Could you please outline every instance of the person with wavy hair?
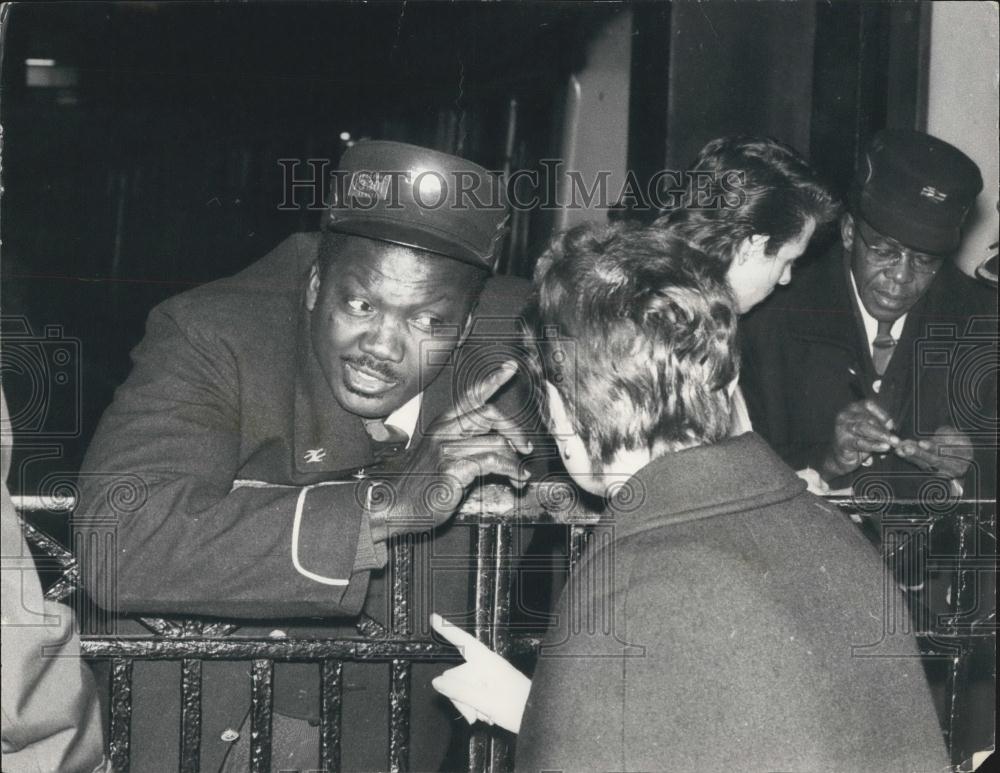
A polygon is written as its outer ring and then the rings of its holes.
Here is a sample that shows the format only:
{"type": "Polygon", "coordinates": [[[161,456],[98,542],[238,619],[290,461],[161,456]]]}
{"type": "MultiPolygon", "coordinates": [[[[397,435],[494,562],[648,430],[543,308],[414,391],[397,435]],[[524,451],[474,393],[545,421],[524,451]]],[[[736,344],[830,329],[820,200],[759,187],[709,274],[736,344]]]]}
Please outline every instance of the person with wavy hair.
{"type": "Polygon", "coordinates": [[[799,153],[789,146],[774,139],[748,136],[729,136],[711,140],[701,150],[685,176],[685,187],[676,205],[653,222],[653,228],[668,228],[702,251],[710,266],[729,282],[741,315],[768,297],[777,285],[789,283],[794,262],[803,255],[817,230],[836,219],[839,209],[836,198],[799,153]]]}
{"type": "Polygon", "coordinates": [[[856,649],[882,640],[884,609],[902,608],[897,588],[884,586],[881,560],[847,516],[807,492],[805,483],[755,434],[730,435],[728,390],[739,370],[732,344],[736,319],[726,284],[705,269],[707,261],[681,239],[663,232],[582,226],[564,235],[547,253],[536,278],[533,302],[535,356],[551,429],[568,472],[579,487],[606,497],[607,506],[561,594],[531,679],[458,627],[432,614],[433,629],[460,649],[466,661],[433,680],[434,687],[452,700],[467,720],[498,724],[518,734],[515,768],[519,771],[860,770],[933,770],[945,765],[944,746],[912,635],[894,635],[892,658],[856,657],[856,649]]]}
{"type": "Polygon", "coordinates": [[[617,454],[655,455],[721,439],[729,432],[729,389],[739,372],[733,341],[736,320],[727,286],[711,278],[696,250],[675,236],[663,233],[589,227],[573,229],[554,244],[546,259],[549,267],[538,279],[531,313],[545,322],[533,341],[542,373],[567,370],[563,378],[546,382],[557,392],[548,396],[547,406],[557,410],[560,403],[574,408],[567,416],[584,448],[572,455],[563,447],[564,460],[570,465],[585,459],[596,468],[613,463],[617,454]],[[555,329],[561,334],[554,337],[544,334],[555,329]]]}
{"type": "MultiPolygon", "coordinates": [[[[801,155],[789,146],[774,139],[748,136],[729,136],[711,140],[703,147],[685,176],[685,186],[676,206],[654,221],[650,228],[682,238],[699,250],[708,271],[729,283],[737,311],[743,315],[768,298],[778,286],[790,283],[794,264],[807,250],[816,233],[835,220],[841,210],[835,197],[801,155]]],[[[742,391],[738,386],[733,393],[731,432],[738,434],[754,429],[742,391]]],[[[830,490],[813,469],[806,467],[799,473],[817,494],[830,490]]]]}

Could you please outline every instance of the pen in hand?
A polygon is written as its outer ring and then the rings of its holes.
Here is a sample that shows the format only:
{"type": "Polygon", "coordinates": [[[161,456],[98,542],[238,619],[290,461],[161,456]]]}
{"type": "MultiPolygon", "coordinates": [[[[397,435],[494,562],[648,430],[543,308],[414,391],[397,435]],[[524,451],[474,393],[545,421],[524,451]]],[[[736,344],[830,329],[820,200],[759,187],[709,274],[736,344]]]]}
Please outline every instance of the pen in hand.
{"type": "MultiPolygon", "coordinates": [[[[878,406],[876,391],[869,387],[866,380],[861,376],[859,370],[853,367],[848,367],[849,380],[848,385],[854,399],[859,402],[865,402],[872,406],[867,409],[870,415],[877,419],[887,433],[892,433],[896,423],[878,406]],[[878,412],[873,414],[873,410],[878,412]]],[[[886,451],[897,448],[901,440],[894,434],[890,434],[887,440],[889,447],[886,451]]],[[[870,462],[870,454],[863,463],[866,467],[870,462]]],[[[880,458],[884,457],[884,452],[879,454],[880,458]]]]}
{"type": "Polygon", "coordinates": [[[850,378],[848,385],[855,400],[862,401],[873,397],[874,396],[864,389],[864,381],[855,368],[849,366],[848,371],[850,378]]]}

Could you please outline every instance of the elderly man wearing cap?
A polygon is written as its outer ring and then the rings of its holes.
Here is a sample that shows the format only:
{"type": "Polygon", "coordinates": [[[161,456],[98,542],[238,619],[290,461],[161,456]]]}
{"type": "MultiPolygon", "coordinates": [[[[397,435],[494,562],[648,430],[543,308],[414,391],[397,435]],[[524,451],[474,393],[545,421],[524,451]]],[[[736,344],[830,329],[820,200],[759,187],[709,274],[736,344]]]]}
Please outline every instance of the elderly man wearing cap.
{"type": "MultiPolygon", "coordinates": [[[[517,455],[532,450],[525,433],[491,397],[499,392],[517,394],[507,356],[497,340],[511,334],[528,287],[522,280],[491,276],[507,215],[494,174],[462,159],[400,143],[363,142],[344,153],[324,234],[295,234],[241,273],[177,296],[151,311],[144,339],[133,353],[134,368],[100,423],[81,474],[79,517],[111,517],[114,554],[82,554],[85,583],[101,606],[126,615],[201,615],[242,619],[347,618],[312,635],[375,636],[389,626],[385,541],[394,534],[427,533],[448,522],[473,479],[497,473],[520,485],[528,478],[517,455]],[[136,496],[121,503],[115,491],[124,481],[136,496]]],[[[207,662],[203,666],[201,770],[217,770],[227,753],[226,769],[247,770],[249,686],[245,663],[207,662]]],[[[388,668],[386,664],[346,664],[343,677],[343,769],[387,768],[388,668]]],[[[177,675],[168,663],[137,664],[133,717],[133,770],[177,767],[177,675]]],[[[318,768],[318,670],[314,665],[275,666],[274,768],[318,768]]],[[[416,665],[409,760],[414,770],[436,768],[444,757],[451,723],[443,702],[431,704],[433,667],[416,665]]],[[[414,586],[432,589],[417,605],[466,612],[469,584],[462,572],[432,573],[418,557],[414,586]]],[[[310,635],[301,625],[260,623],[239,633],[277,637],[310,635]]],[[[436,530],[451,556],[468,554],[468,529],[436,530]]]]}
{"type": "MultiPolygon", "coordinates": [[[[939,508],[953,497],[996,498],[996,294],[958,269],[950,259],[960,246],[962,225],[982,186],[979,169],[965,154],[941,140],[917,131],[885,130],[874,138],[861,164],[840,229],[840,241],[828,256],[802,269],[795,281],[746,318],[744,326],[742,384],[754,426],[793,467],[812,466],[834,487],[851,486],[856,494],[887,501],[916,497],[939,508]]],[[[918,631],[941,624],[954,601],[954,572],[929,572],[917,552],[929,549],[923,542],[903,540],[890,558],[901,586],[912,593],[910,604],[918,631]]],[[[979,749],[991,736],[992,698],[969,697],[991,693],[991,667],[982,666],[983,683],[961,685],[962,699],[979,704],[951,735],[957,751],[979,749]]],[[[961,611],[963,622],[990,619],[992,574],[980,575],[978,609],[961,611]]],[[[931,531],[931,547],[941,555],[956,555],[955,535],[945,527],[931,531]]],[[[920,638],[922,651],[942,654],[939,642],[920,638]]],[[[931,665],[927,673],[938,687],[942,670],[931,665]]],[[[993,659],[992,650],[975,655],[984,663],[993,659]]]]}
{"type": "Polygon", "coordinates": [[[840,242],[828,257],[802,269],[795,282],[746,318],[743,329],[744,367],[741,380],[754,426],[793,467],[812,466],[834,487],[853,485],[861,494],[871,482],[896,498],[939,490],[946,494],[993,498],[995,489],[995,454],[983,437],[995,424],[995,372],[976,366],[973,350],[988,355],[997,312],[996,297],[957,268],[949,258],[961,244],[961,227],[983,184],[976,164],[956,148],[925,133],[887,129],[874,138],[857,174],[848,212],[841,219],[840,242]]]}

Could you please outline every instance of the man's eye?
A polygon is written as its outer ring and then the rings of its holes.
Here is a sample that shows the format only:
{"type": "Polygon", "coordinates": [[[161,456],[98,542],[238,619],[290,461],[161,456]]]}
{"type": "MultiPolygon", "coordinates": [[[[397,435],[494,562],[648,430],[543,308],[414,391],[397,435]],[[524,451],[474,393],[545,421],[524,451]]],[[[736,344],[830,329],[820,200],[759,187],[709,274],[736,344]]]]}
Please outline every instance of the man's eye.
{"type": "Polygon", "coordinates": [[[372,306],[362,299],[356,298],[350,298],[346,300],[347,307],[352,311],[362,313],[368,312],[372,310],[372,306]]]}
{"type": "Polygon", "coordinates": [[[438,325],[443,324],[442,320],[432,315],[426,314],[422,314],[413,318],[413,324],[420,328],[429,330],[438,325]]]}
{"type": "Polygon", "coordinates": [[[938,259],[935,257],[923,254],[914,254],[914,260],[916,264],[922,268],[930,268],[936,266],[938,259]]]}

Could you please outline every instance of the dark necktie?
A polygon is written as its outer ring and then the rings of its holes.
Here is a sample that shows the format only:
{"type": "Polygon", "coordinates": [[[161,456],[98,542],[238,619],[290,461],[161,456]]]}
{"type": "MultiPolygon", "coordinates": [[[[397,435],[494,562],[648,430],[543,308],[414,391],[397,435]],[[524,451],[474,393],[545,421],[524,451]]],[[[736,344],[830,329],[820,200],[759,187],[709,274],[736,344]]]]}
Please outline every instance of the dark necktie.
{"type": "Polygon", "coordinates": [[[872,343],[872,359],[876,372],[879,376],[883,375],[888,365],[897,342],[891,335],[892,322],[880,321],[878,323],[876,335],[872,343]]]}
{"type": "Polygon", "coordinates": [[[371,438],[375,461],[383,461],[399,454],[405,449],[409,439],[407,433],[391,425],[386,425],[382,419],[364,419],[363,423],[366,431],[371,438]]]}

